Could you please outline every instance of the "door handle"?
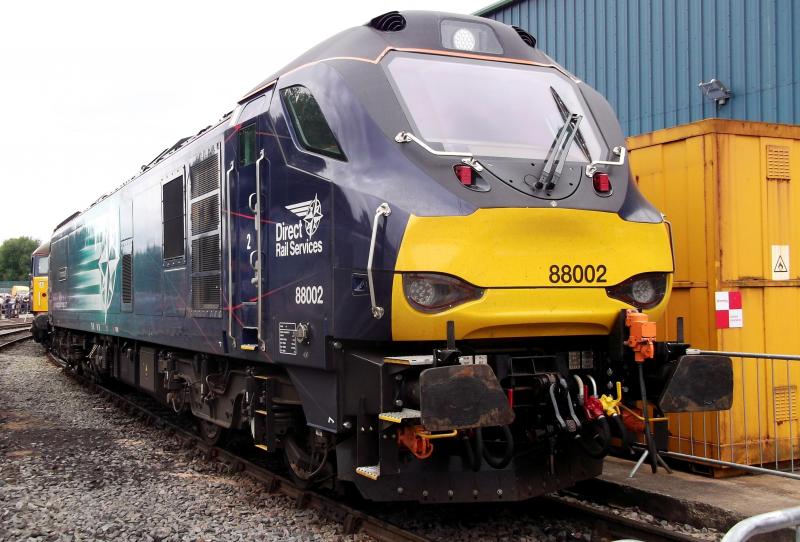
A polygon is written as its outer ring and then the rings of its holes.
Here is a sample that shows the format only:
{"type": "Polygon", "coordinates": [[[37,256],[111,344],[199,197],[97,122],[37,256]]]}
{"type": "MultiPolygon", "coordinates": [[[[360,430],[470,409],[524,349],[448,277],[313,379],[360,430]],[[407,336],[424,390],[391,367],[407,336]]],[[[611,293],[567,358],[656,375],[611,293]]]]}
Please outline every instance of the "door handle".
{"type": "Polygon", "coordinates": [[[254,201],[254,199],[257,199],[257,195],[254,191],[254,193],[251,193],[248,199],[248,206],[251,211],[251,212],[256,213],[257,211],[257,201],[254,201]]]}

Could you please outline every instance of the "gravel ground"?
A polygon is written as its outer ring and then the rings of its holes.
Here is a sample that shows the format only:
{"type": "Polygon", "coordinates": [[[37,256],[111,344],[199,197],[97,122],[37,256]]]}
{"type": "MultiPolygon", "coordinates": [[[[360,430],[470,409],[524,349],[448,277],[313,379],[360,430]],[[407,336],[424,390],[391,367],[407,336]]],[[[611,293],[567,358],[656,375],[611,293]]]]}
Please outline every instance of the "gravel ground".
{"type": "MultiPolygon", "coordinates": [[[[341,527],[308,510],[300,510],[286,497],[266,493],[263,486],[242,475],[222,472],[192,451],[184,449],[180,441],[135,419],[86,390],[44,359],[43,348],[31,342],[0,352],[0,542],[21,540],[54,541],[104,540],[169,541],[258,540],[369,540],[368,536],[341,536],[341,527]]],[[[555,541],[593,540],[589,528],[566,520],[536,514],[536,500],[526,509],[479,505],[457,507],[439,506],[387,505],[379,515],[434,540],[555,541]]],[[[717,532],[661,521],[637,510],[595,505],[618,514],[672,528],[705,540],[719,540],[717,532]]]]}
{"type": "Polygon", "coordinates": [[[158,541],[267,540],[364,540],[368,538],[339,535],[340,527],[312,511],[296,509],[286,497],[266,493],[261,485],[244,476],[217,472],[215,466],[193,456],[195,452],[184,450],[179,441],[120,412],[99,397],[85,391],[54,366],[44,360],[41,346],[25,343],[0,354],[0,541],[32,540],[45,541],[114,540],[158,541]]]}

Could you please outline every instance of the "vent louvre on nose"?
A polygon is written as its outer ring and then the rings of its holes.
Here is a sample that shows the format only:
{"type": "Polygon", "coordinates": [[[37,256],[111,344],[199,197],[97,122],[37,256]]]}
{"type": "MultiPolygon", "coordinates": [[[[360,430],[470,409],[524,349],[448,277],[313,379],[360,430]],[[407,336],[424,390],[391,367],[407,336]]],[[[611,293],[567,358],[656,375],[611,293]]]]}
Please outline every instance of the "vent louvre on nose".
{"type": "Polygon", "coordinates": [[[536,39],[530,34],[521,28],[516,26],[511,26],[517,33],[524,42],[530,47],[535,48],[536,44],[536,39]]]}
{"type": "Polygon", "coordinates": [[[406,20],[398,11],[391,11],[373,18],[369,23],[370,26],[380,31],[389,32],[395,32],[403,30],[406,26],[406,20]]]}

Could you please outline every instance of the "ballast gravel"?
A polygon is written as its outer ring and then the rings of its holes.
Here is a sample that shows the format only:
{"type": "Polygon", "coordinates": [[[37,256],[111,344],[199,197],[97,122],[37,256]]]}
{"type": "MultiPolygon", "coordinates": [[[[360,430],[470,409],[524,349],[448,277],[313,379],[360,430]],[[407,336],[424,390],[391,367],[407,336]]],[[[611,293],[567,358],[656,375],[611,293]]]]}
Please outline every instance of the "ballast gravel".
{"type": "Polygon", "coordinates": [[[87,540],[139,541],[368,540],[365,536],[342,536],[341,527],[310,510],[297,509],[288,498],[266,492],[264,486],[242,475],[217,472],[215,465],[195,457],[195,453],[184,448],[178,440],[119,411],[98,396],[88,392],[45,359],[43,348],[31,342],[0,352],[0,541],[75,541],[87,540]]]}
{"type": "MultiPolygon", "coordinates": [[[[315,511],[297,508],[289,498],[267,492],[264,486],[243,475],[228,472],[184,447],[180,440],[129,415],[90,392],[47,361],[42,347],[31,342],[0,352],[0,541],[159,541],[172,542],[251,541],[354,541],[371,540],[363,535],[348,536],[341,534],[341,526],[319,516],[315,511]]],[[[482,505],[458,507],[387,505],[378,515],[433,540],[452,541],[471,540],[550,542],[598,540],[586,525],[537,514],[534,500],[529,511],[482,505]]],[[[692,535],[700,540],[719,540],[719,532],[660,521],[637,510],[594,505],[634,519],[640,519],[692,535]]]]}

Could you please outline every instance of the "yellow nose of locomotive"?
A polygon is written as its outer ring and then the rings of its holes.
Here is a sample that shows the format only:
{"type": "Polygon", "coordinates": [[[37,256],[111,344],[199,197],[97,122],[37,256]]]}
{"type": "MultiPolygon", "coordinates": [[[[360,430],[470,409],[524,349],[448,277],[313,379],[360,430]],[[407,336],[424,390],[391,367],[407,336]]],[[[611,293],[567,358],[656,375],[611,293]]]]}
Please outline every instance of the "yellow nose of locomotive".
{"type": "Polygon", "coordinates": [[[625,221],[614,213],[584,210],[525,208],[486,208],[467,216],[411,217],[399,253],[393,286],[392,331],[394,340],[442,340],[446,338],[446,321],[454,320],[457,339],[608,334],[620,310],[640,305],[655,321],[667,305],[673,268],[669,236],[665,223],[641,223],[625,221]],[[438,304],[426,302],[438,296],[444,301],[438,304]]]}

